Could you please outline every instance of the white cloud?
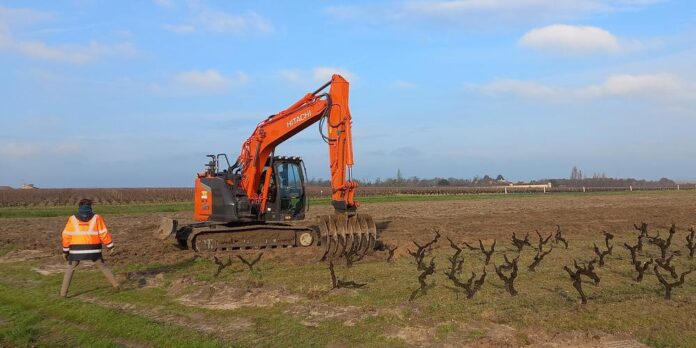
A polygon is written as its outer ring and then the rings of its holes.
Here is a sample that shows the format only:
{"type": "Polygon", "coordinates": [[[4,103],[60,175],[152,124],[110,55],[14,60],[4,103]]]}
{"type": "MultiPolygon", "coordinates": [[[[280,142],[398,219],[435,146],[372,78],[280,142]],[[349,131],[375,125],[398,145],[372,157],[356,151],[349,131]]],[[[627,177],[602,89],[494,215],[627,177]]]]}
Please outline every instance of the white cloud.
{"type": "Polygon", "coordinates": [[[24,8],[9,8],[0,6],[0,27],[18,26],[29,25],[42,21],[50,19],[54,16],[45,12],[24,8]]]}
{"type": "Polygon", "coordinates": [[[238,72],[231,76],[226,76],[214,69],[210,69],[205,71],[194,70],[175,74],[172,78],[179,92],[188,92],[210,94],[217,94],[226,92],[230,87],[242,85],[248,83],[249,79],[248,75],[242,72],[238,72]]]}
{"type": "Polygon", "coordinates": [[[93,41],[88,44],[73,44],[53,45],[40,41],[17,40],[11,33],[11,28],[23,25],[30,25],[52,17],[48,14],[28,9],[16,9],[0,7],[0,50],[17,53],[32,59],[46,60],[76,64],[83,64],[92,62],[105,57],[131,57],[137,55],[137,50],[131,43],[127,42],[108,44],[93,41]]]}
{"type": "Polygon", "coordinates": [[[165,30],[180,33],[187,33],[201,30],[211,32],[235,34],[243,34],[257,32],[264,33],[273,32],[273,27],[269,20],[253,11],[249,11],[245,13],[230,13],[214,9],[201,2],[188,2],[190,17],[178,24],[166,24],[162,26],[165,30]]]}
{"type": "Polygon", "coordinates": [[[392,83],[392,85],[393,87],[399,89],[412,89],[417,87],[417,85],[415,83],[403,80],[397,80],[392,83]]]}
{"type": "Polygon", "coordinates": [[[679,102],[696,102],[696,83],[687,81],[674,74],[660,73],[658,74],[616,74],[608,76],[605,80],[598,84],[576,87],[567,87],[548,85],[533,81],[506,79],[496,80],[484,85],[470,85],[469,89],[493,96],[513,96],[550,102],[564,102],[574,100],[582,100],[602,98],[629,98],[638,101],[651,101],[668,103],[679,102]]]}
{"type": "Polygon", "coordinates": [[[272,27],[268,21],[263,17],[253,12],[249,12],[245,14],[230,14],[220,11],[210,9],[206,9],[199,14],[197,22],[206,29],[213,32],[230,33],[241,33],[249,31],[268,32],[272,31],[272,27]]]}
{"type": "Polygon", "coordinates": [[[693,94],[696,90],[694,85],[689,85],[689,83],[681,79],[677,75],[662,73],[664,74],[648,74],[638,75],[622,74],[609,76],[602,84],[585,87],[581,92],[590,96],[633,96],[645,98],[652,98],[656,97],[669,99],[687,97],[696,98],[693,94]]]}
{"type": "Polygon", "coordinates": [[[171,0],[153,0],[153,3],[158,6],[161,7],[166,8],[170,8],[174,7],[174,2],[171,0]]]}
{"type": "Polygon", "coordinates": [[[36,155],[40,153],[40,148],[37,144],[27,143],[23,143],[9,142],[11,143],[0,144],[0,158],[21,158],[36,155]]]}
{"type": "Polygon", "coordinates": [[[368,5],[354,5],[330,6],[326,8],[326,12],[338,18],[354,20],[371,20],[377,24],[382,24],[386,21],[405,23],[409,25],[418,20],[431,22],[439,25],[443,24],[468,27],[475,26],[482,26],[499,28],[499,24],[533,23],[543,21],[554,21],[585,17],[594,14],[636,9],[651,5],[659,1],[651,0],[402,0],[393,2],[372,3],[368,5]]]}
{"type": "Polygon", "coordinates": [[[619,42],[616,36],[605,30],[597,27],[589,26],[577,26],[569,25],[556,24],[534,29],[525,34],[518,42],[523,46],[549,52],[570,55],[585,55],[599,53],[618,53],[621,49],[619,42]]]}
{"type": "Polygon", "coordinates": [[[175,25],[165,24],[162,26],[165,30],[178,33],[187,33],[194,32],[196,29],[194,25],[188,24],[183,24],[175,25]]]}
{"type": "Polygon", "coordinates": [[[333,74],[338,74],[342,76],[349,81],[354,81],[357,77],[356,75],[346,69],[342,68],[332,67],[317,67],[313,69],[312,75],[314,80],[320,82],[326,82],[331,80],[333,74]]]}
{"type": "Polygon", "coordinates": [[[278,73],[281,78],[286,81],[295,84],[300,83],[304,81],[303,74],[300,70],[296,69],[283,69],[278,72],[278,73]]]}
{"type": "Polygon", "coordinates": [[[40,41],[22,41],[7,43],[4,47],[8,48],[30,58],[77,64],[83,64],[93,62],[104,57],[134,57],[137,53],[136,47],[129,43],[105,44],[93,42],[87,45],[74,45],[52,46],[40,41]]]}
{"type": "Polygon", "coordinates": [[[488,95],[496,95],[507,94],[530,98],[550,98],[558,97],[561,93],[560,89],[543,85],[537,82],[511,79],[499,79],[482,86],[474,86],[474,89],[478,89],[488,95]]]}

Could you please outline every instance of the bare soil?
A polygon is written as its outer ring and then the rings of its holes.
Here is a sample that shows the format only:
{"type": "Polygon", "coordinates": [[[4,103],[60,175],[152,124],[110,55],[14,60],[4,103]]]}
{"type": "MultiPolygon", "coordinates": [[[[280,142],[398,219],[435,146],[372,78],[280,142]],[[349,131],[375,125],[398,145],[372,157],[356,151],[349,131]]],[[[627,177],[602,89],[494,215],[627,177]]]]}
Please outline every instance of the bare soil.
{"type": "MultiPolygon", "coordinates": [[[[673,222],[683,229],[696,223],[696,193],[667,194],[653,193],[584,195],[543,195],[521,198],[498,198],[477,200],[381,203],[364,205],[360,212],[372,215],[386,243],[400,246],[395,255],[404,255],[412,240],[428,240],[436,228],[455,239],[475,241],[479,239],[507,241],[513,232],[523,236],[528,232],[535,239],[534,231],[538,230],[544,235],[554,232],[557,224],[561,226],[565,235],[571,239],[601,238],[601,231],[625,233],[633,230],[632,224],[647,221],[652,231],[666,231],[673,222]]],[[[178,219],[184,223],[192,220],[189,213],[159,213],[143,215],[112,215],[105,218],[116,245],[114,254],[105,256],[109,263],[117,265],[157,263],[164,264],[174,263],[195,256],[192,251],[182,250],[171,240],[162,242],[153,236],[162,217],[178,219]]],[[[61,255],[60,235],[67,218],[0,219],[0,244],[11,244],[17,250],[0,257],[0,261],[10,258],[38,258],[61,255]]],[[[263,260],[274,259],[293,263],[316,262],[315,253],[299,248],[288,250],[265,250],[263,260]]],[[[312,225],[316,216],[331,213],[331,206],[311,206],[307,221],[301,225],[312,225]]]]}

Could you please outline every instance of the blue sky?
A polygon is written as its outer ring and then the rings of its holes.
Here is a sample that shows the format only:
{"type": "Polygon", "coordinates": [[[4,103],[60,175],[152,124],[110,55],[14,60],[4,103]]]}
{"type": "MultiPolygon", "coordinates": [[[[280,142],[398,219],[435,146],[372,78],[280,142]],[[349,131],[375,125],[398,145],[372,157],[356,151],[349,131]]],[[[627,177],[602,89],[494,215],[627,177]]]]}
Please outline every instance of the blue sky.
{"type": "MultiPolygon", "coordinates": [[[[235,158],[242,143],[260,120],[281,110],[325,82],[333,71],[341,73],[351,81],[351,106],[354,122],[356,178],[393,177],[399,167],[405,176],[434,177],[468,177],[500,174],[515,180],[568,176],[574,164],[586,173],[601,172],[618,177],[696,179],[696,4],[691,1],[630,0],[485,0],[301,1],[192,1],[170,0],[117,2],[76,0],[59,2],[1,1],[0,9],[0,185],[17,186],[28,181],[42,187],[190,186],[195,173],[203,168],[205,154],[224,152],[235,158]]],[[[329,177],[328,154],[315,126],[279,147],[278,154],[303,156],[311,177],[329,177]]]]}

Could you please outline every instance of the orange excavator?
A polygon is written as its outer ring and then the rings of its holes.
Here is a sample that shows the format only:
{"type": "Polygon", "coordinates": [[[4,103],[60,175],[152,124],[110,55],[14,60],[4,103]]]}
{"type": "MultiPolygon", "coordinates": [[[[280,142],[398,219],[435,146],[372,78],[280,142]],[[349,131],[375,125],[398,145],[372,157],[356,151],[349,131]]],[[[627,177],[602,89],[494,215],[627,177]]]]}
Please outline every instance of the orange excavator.
{"type": "Polygon", "coordinates": [[[350,110],[348,105],[349,82],[339,75],[333,75],[331,80],[315,91],[306,95],[287,109],[269,117],[257,125],[252,135],[243,143],[240,155],[232,166],[225,154],[209,155],[210,160],[204,172],[198,174],[195,180],[194,199],[194,224],[179,226],[176,220],[164,219],[158,233],[163,240],[172,235],[181,246],[199,251],[223,251],[291,247],[323,246],[323,258],[339,257],[347,254],[362,255],[374,249],[378,242],[377,228],[371,216],[357,213],[359,203],[353,200],[358,183],[352,180],[353,153],[350,110]],[[328,144],[334,214],[319,216],[316,227],[299,226],[290,222],[304,219],[308,206],[308,198],[305,186],[306,170],[300,157],[275,156],[274,152],[277,146],[318,121],[322,139],[328,144]]]}

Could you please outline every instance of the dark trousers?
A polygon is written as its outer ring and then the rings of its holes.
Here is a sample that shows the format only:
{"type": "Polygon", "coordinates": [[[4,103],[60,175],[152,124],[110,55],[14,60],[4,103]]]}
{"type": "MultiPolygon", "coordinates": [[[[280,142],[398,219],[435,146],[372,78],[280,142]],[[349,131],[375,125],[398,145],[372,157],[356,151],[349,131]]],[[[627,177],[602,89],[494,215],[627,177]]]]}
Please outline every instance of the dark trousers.
{"type": "MultiPolygon", "coordinates": [[[[60,293],[60,297],[66,297],[72,278],[74,272],[76,267],[80,264],[80,261],[68,261],[68,265],[65,273],[60,293]]],[[[111,284],[116,289],[119,285],[114,276],[112,272],[106,265],[103,260],[99,259],[100,260],[93,261],[111,284]]]]}

